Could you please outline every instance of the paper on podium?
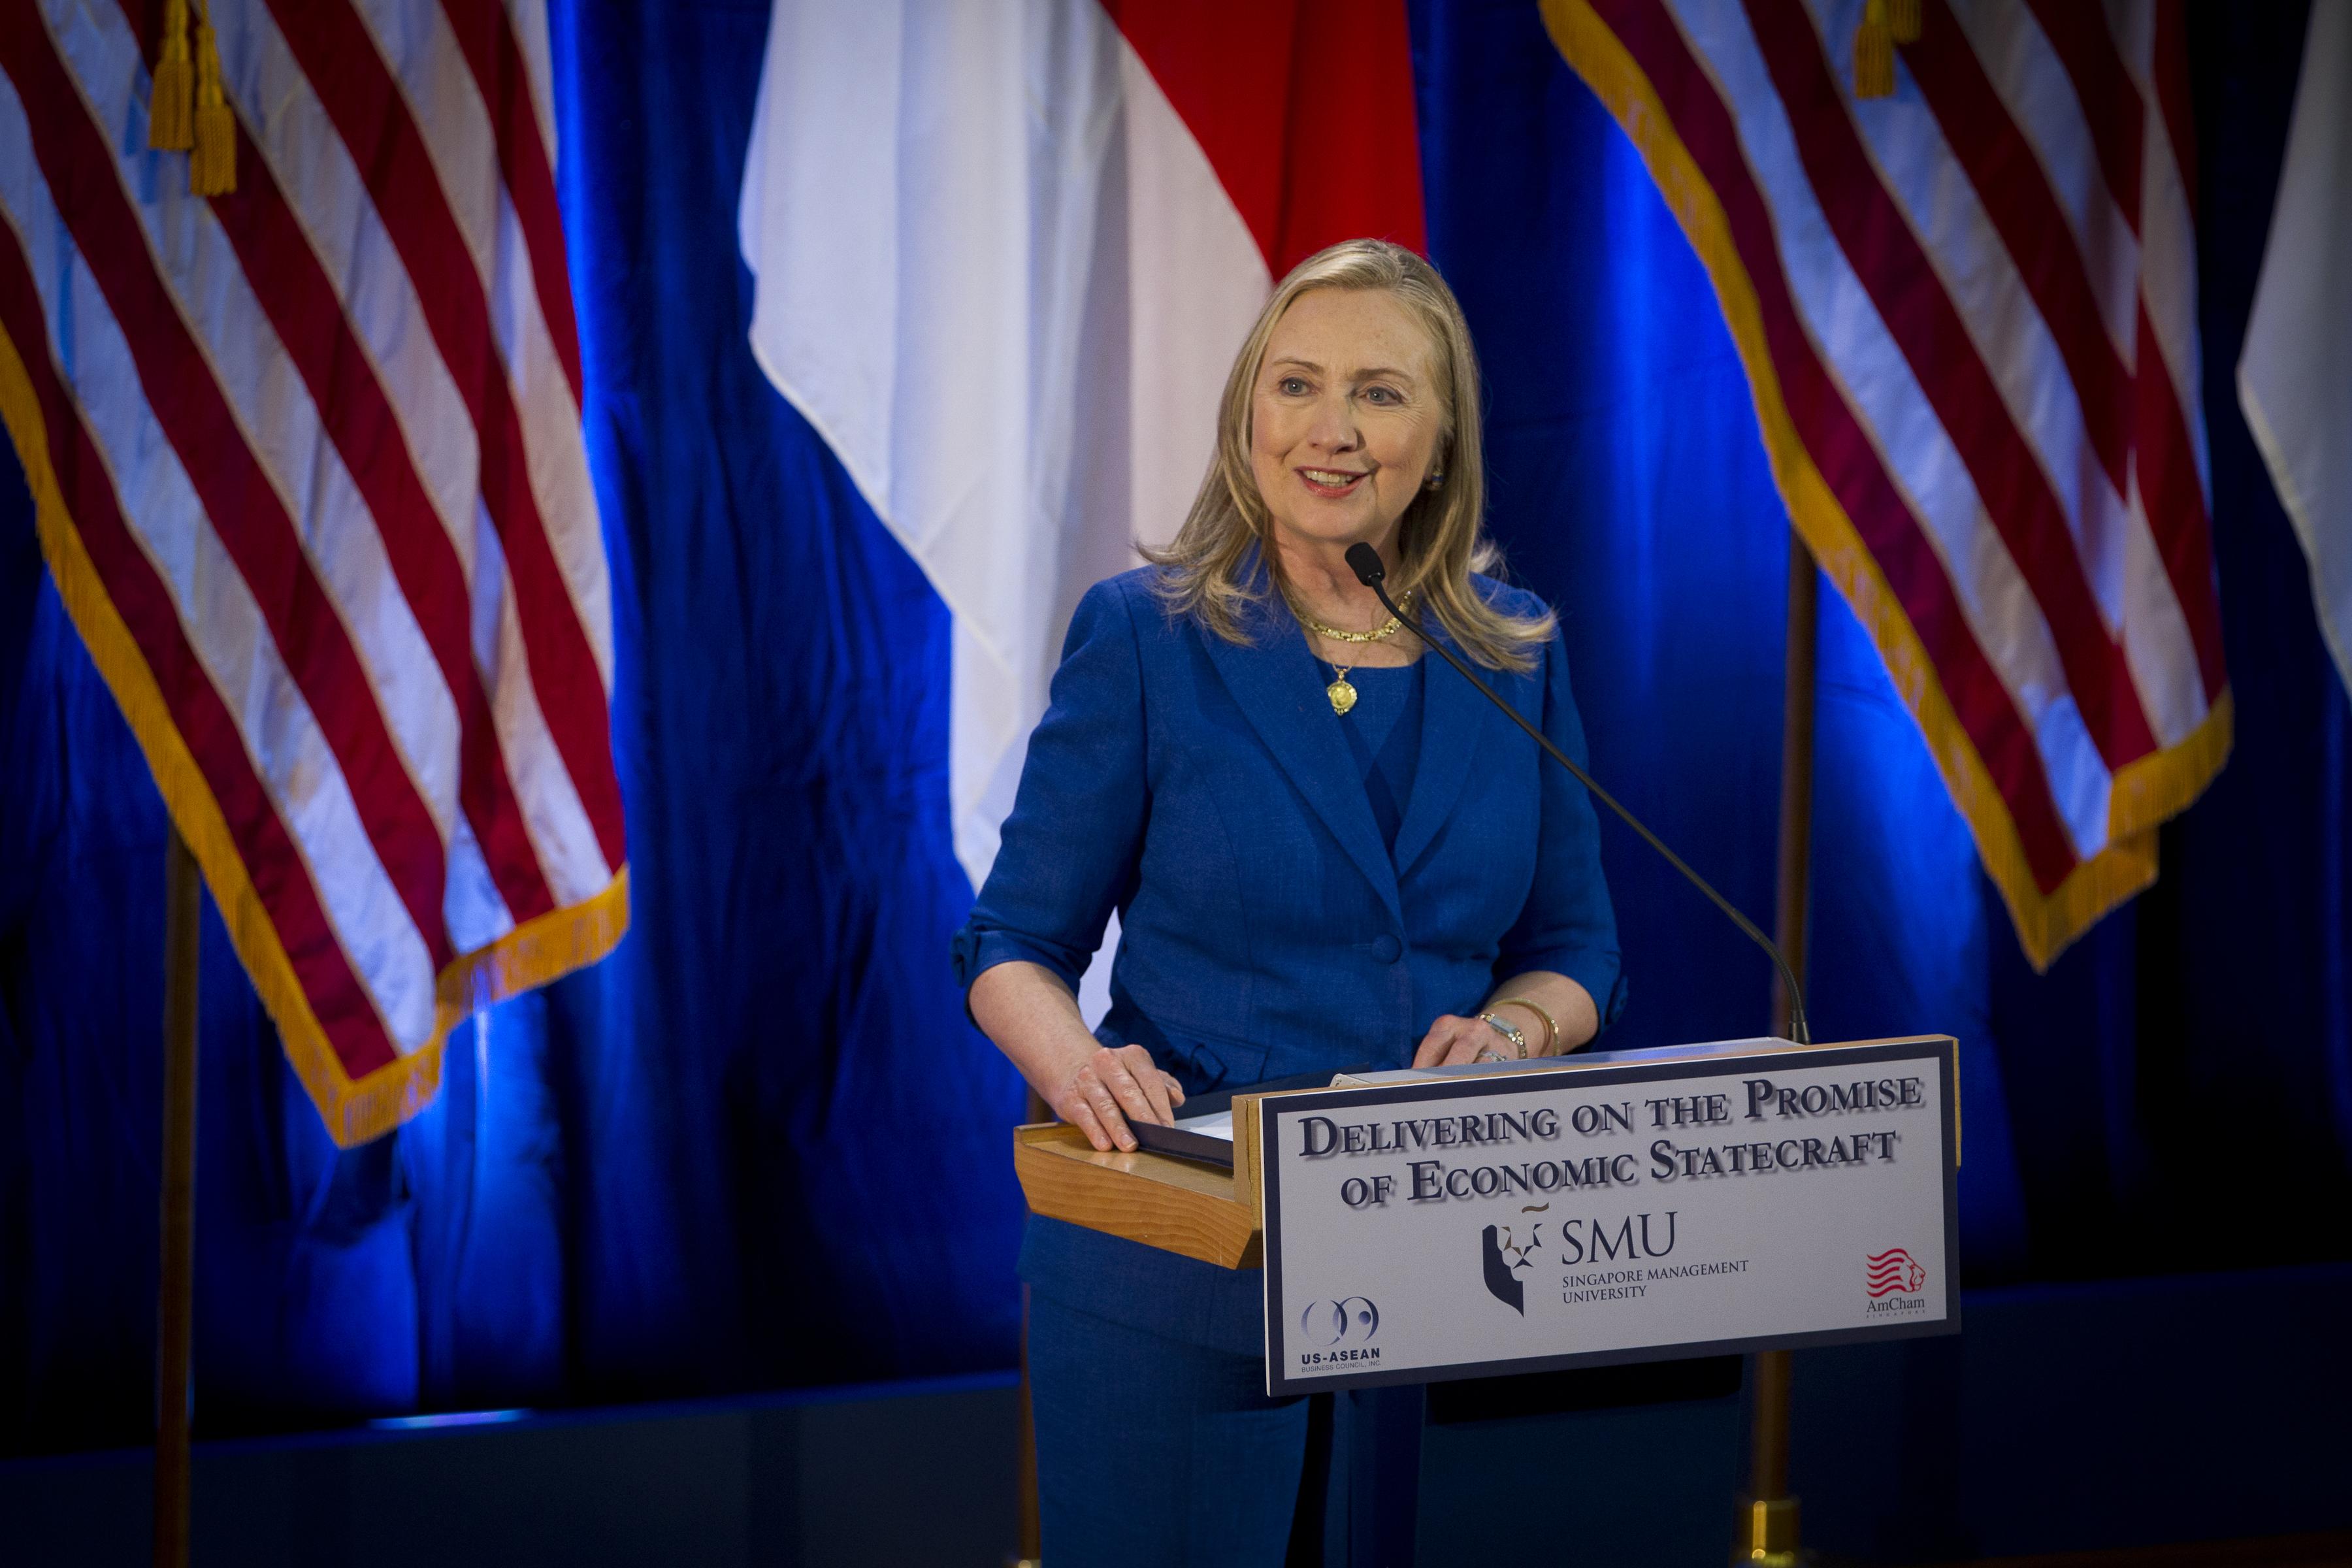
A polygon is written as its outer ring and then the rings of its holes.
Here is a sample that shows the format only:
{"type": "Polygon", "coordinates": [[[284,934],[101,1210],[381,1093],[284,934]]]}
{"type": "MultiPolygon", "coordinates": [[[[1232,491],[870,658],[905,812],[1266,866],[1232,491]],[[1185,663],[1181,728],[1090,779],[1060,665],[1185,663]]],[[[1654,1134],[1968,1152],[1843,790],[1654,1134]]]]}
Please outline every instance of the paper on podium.
{"type": "Polygon", "coordinates": [[[1166,1127],[1133,1120],[1129,1126],[1143,1150],[1234,1170],[1236,1164],[1233,1108],[1236,1097],[1299,1089],[1340,1087],[1353,1080],[1348,1075],[1370,1070],[1352,1066],[1337,1073],[1324,1072],[1297,1075],[1202,1093],[1183,1108],[1190,1112],[1166,1127]]]}
{"type": "Polygon", "coordinates": [[[1197,1135],[1230,1142],[1234,1134],[1232,1113],[1229,1108],[1223,1111],[1191,1119],[1180,1119],[1173,1124],[1179,1129],[1197,1135]]]}
{"type": "Polygon", "coordinates": [[[1140,1148],[1150,1152],[1208,1163],[1231,1171],[1234,1164],[1234,1129],[1230,1104],[1222,1109],[1207,1111],[1191,1118],[1181,1118],[1168,1127],[1131,1119],[1129,1125],[1140,1148]]]}

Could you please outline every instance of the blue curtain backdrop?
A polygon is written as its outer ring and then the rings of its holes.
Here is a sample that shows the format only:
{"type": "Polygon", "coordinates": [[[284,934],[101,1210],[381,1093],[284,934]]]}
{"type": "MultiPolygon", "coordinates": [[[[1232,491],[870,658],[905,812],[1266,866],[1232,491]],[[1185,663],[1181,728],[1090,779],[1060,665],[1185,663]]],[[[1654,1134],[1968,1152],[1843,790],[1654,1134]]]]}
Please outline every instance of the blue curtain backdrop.
{"type": "MultiPolygon", "coordinates": [[[[555,5],[561,175],[589,383],[587,433],[613,566],[620,673],[614,721],[636,898],[633,933],[607,963],[460,1029],[440,1102],[394,1136],[347,1153],[328,1143],[210,912],[205,931],[198,1266],[198,1430],[217,1433],[420,1409],[583,1402],[1005,1366],[1013,1357],[1018,1201],[1002,1150],[1019,1086],[962,1019],[944,950],[969,899],[946,831],[945,612],[819,443],[750,361],[732,213],[769,7],[764,0],[555,5]]],[[[2303,563],[2237,417],[2230,381],[2263,239],[2302,26],[2296,6],[2198,19],[2209,421],[2239,748],[2219,784],[2167,836],[2159,886],[2034,977],[1875,654],[1832,594],[1822,595],[1811,1001],[1821,1038],[1940,1029],[1963,1039],[1963,1253],[1973,1284],[2352,1255],[2352,951],[2347,701],[2319,646],[2303,563]],[[2309,1197],[2240,1213],[2252,1157],[2309,1197]]],[[[1787,540],[1738,363],[1704,276],[1623,138],[1561,62],[1524,0],[1466,0],[1413,10],[1432,247],[1469,309],[1489,374],[1495,523],[1520,575],[1562,606],[1598,768],[1752,914],[1770,909],[1787,540]]],[[[140,1440],[152,1397],[163,815],[140,759],[42,572],[20,478],[0,458],[0,1453],[140,1440]]],[[[1633,990],[1618,1046],[1754,1033],[1765,1015],[1764,961],[1622,835],[1607,845],[1633,990]]]]}

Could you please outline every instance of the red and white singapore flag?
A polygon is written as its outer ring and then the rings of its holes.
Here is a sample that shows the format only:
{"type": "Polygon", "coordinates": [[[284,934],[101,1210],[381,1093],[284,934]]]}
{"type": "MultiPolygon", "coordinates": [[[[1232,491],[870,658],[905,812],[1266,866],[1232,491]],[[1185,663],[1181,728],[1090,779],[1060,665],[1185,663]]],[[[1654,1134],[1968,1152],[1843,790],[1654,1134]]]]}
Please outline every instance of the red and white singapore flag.
{"type": "Polygon", "coordinates": [[[977,886],[992,861],[1071,610],[1087,584],[1138,563],[1134,545],[1172,537],[1209,463],[1223,379],[1272,282],[1305,256],[1343,238],[1371,235],[1422,248],[1424,225],[1403,0],[882,0],[854,5],[777,0],[740,200],[740,246],[758,283],[751,341],[766,374],[823,435],[881,519],[923,568],[954,615],[951,782],[957,853],[977,886]]]}

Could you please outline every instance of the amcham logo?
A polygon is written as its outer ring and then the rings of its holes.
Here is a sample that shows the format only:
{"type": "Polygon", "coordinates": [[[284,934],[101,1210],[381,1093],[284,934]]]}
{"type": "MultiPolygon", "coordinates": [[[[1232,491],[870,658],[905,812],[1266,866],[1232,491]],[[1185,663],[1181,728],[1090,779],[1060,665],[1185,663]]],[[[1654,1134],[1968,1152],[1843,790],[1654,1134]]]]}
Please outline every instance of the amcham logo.
{"type": "Polygon", "coordinates": [[[1874,1300],[1893,1293],[1914,1294],[1924,1289],[1927,1271],[1903,1248],[1895,1247],[1866,1258],[1866,1288],[1869,1297],[1874,1300]]]}

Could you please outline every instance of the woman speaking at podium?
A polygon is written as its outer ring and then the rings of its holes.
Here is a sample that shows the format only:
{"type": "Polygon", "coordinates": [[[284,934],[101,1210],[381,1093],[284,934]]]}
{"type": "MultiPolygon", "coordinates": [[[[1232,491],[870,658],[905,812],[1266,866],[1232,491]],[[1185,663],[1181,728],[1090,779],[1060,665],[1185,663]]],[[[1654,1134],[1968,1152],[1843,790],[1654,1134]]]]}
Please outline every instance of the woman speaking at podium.
{"type": "MultiPolygon", "coordinates": [[[[1180,533],[1150,565],[1094,585],[1077,606],[992,870],[953,950],[972,1016],[1054,1110],[1103,1148],[1133,1149],[1130,1121],[1169,1122],[1188,1093],[1354,1066],[1455,1063],[1558,1053],[1587,1043],[1622,1005],[1619,955],[1591,808],[1580,787],[1454,671],[1437,666],[1344,563],[1350,544],[1373,544],[1402,608],[1481,667],[1503,696],[1573,757],[1586,750],[1559,635],[1540,599],[1479,574],[1497,558],[1484,532],[1479,394],[1471,340],[1458,304],[1431,265],[1398,246],[1356,240],[1307,258],[1276,289],[1240,351],[1219,407],[1215,458],[1180,533]],[[1116,908],[1123,923],[1106,1018],[1090,1033],[1074,991],[1116,908]]],[[[1384,1561],[1410,1546],[1421,1400],[1418,1387],[1271,1401],[1264,1393],[1262,1279],[1033,1216],[1023,1248],[1045,1542],[1054,1566],[1384,1561]]]]}

